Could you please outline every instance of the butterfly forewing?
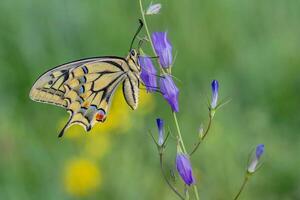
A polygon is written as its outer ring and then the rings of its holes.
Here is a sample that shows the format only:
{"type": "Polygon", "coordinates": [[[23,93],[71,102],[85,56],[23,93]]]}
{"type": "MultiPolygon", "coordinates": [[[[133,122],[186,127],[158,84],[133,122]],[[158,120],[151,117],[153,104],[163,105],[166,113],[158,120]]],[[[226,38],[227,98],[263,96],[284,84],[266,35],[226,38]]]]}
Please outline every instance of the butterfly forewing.
{"type": "Polygon", "coordinates": [[[68,122],[59,135],[62,136],[65,129],[74,124],[81,124],[87,131],[91,129],[94,124],[98,121],[104,121],[108,112],[112,97],[117,87],[126,79],[129,68],[126,62],[123,58],[115,57],[103,57],[99,58],[93,58],[77,61],[60,66],[48,71],[39,78],[31,89],[30,96],[32,100],[53,104],[64,107],[69,111],[70,117],[68,122]]]}

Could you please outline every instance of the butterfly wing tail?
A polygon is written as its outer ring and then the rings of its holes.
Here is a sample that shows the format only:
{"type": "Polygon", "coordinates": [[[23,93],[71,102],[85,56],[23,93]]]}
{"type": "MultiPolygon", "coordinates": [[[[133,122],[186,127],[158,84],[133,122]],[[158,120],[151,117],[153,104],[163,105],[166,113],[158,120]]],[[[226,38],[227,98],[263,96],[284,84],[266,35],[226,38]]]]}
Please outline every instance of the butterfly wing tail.
{"type": "Polygon", "coordinates": [[[73,115],[72,111],[68,111],[70,115],[70,116],[67,123],[65,125],[60,132],[58,136],[58,138],[61,138],[63,136],[66,129],[69,128],[70,124],[71,126],[71,120],[72,122],[73,115]]]}
{"type": "MultiPolygon", "coordinates": [[[[60,132],[58,136],[59,138],[63,136],[66,130],[67,129],[72,126],[72,125],[77,124],[81,125],[85,130],[85,131],[89,132],[91,129],[94,123],[93,124],[92,118],[88,118],[90,117],[84,115],[82,112],[78,112],[74,113],[70,110],[69,109],[70,114],[71,114],[69,119],[65,126],[63,128],[60,132]]],[[[94,116],[94,114],[91,115],[94,116]]]]}

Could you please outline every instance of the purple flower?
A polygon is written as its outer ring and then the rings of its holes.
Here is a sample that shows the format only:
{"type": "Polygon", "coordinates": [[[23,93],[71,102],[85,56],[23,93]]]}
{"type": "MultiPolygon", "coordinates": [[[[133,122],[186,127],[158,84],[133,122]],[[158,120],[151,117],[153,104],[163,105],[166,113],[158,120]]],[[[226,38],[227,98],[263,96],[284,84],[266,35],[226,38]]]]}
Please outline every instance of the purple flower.
{"type": "Polygon", "coordinates": [[[260,159],[264,152],[264,144],[260,144],[258,145],[257,145],[255,153],[252,157],[248,166],[248,170],[247,168],[248,173],[253,173],[257,170],[260,159]]]}
{"type": "Polygon", "coordinates": [[[178,98],[179,90],[176,86],[174,82],[173,81],[172,77],[169,75],[165,75],[165,76],[160,78],[160,89],[162,93],[164,98],[167,100],[171,107],[174,112],[179,112],[178,98]]]}
{"type": "Polygon", "coordinates": [[[162,67],[167,68],[171,66],[172,64],[172,46],[167,37],[167,32],[155,32],[153,33],[152,34],[152,39],[155,51],[159,58],[159,61],[162,67]]]}
{"type": "Polygon", "coordinates": [[[140,65],[142,70],[140,76],[144,83],[146,87],[148,92],[152,92],[156,90],[154,89],[157,88],[157,84],[156,75],[157,72],[153,64],[151,59],[149,57],[143,56],[138,57],[139,65],[140,65]]]}
{"type": "Polygon", "coordinates": [[[191,184],[195,183],[195,180],[193,176],[192,167],[189,159],[187,154],[181,153],[177,153],[176,160],[176,164],[177,170],[182,179],[185,183],[186,184],[190,186],[191,184]]]}
{"type": "Polygon", "coordinates": [[[158,118],[156,119],[158,130],[158,145],[161,146],[163,145],[164,141],[164,121],[162,119],[158,118]]]}
{"type": "Polygon", "coordinates": [[[217,106],[218,96],[218,92],[219,84],[217,80],[213,80],[211,84],[212,90],[212,96],[211,105],[211,109],[215,109],[217,106]]]}

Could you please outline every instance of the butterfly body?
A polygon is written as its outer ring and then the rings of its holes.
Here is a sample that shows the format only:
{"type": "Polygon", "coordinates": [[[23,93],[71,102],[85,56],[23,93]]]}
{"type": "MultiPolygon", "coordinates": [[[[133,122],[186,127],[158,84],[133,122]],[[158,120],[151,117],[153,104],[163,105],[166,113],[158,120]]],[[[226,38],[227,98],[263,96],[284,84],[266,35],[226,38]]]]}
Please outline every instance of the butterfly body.
{"type": "Polygon", "coordinates": [[[68,122],[62,130],[59,135],[61,137],[66,129],[74,124],[81,124],[87,132],[93,127],[96,122],[104,122],[107,116],[113,95],[120,84],[124,84],[122,86],[124,97],[127,103],[132,109],[136,109],[138,106],[138,102],[140,78],[141,69],[137,60],[138,56],[136,51],[132,49],[126,58],[112,56],[89,58],[67,63],[54,68],[46,72],[37,79],[30,92],[30,98],[35,101],[56,105],[65,108],[70,115],[68,122]]]}

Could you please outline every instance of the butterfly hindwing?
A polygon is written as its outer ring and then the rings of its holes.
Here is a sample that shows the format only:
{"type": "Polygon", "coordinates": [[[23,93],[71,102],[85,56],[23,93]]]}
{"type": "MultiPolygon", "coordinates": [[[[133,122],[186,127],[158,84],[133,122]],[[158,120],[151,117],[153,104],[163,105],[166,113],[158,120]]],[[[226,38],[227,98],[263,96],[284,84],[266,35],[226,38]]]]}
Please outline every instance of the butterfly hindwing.
{"type": "MultiPolygon", "coordinates": [[[[94,83],[93,87],[81,94],[80,95],[81,91],[75,90],[71,90],[71,92],[75,92],[77,95],[74,94],[70,100],[69,98],[70,104],[66,107],[69,111],[71,120],[70,119],[68,123],[65,128],[67,128],[75,124],[79,124],[83,126],[87,132],[89,131],[97,121],[102,122],[105,120],[111,103],[111,100],[116,89],[120,83],[124,80],[125,76],[125,72],[112,72],[115,74],[116,78],[112,80],[109,84],[99,90],[95,90],[97,82],[92,82],[94,83]]],[[[63,130],[61,134],[62,135],[64,130],[63,130]]]]}
{"type": "Polygon", "coordinates": [[[130,73],[129,73],[123,83],[123,94],[126,101],[129,106],[134,110],[136,109],[138,105],[139,89],[139,79],[134,76],[134,74],[130,73]]]}

